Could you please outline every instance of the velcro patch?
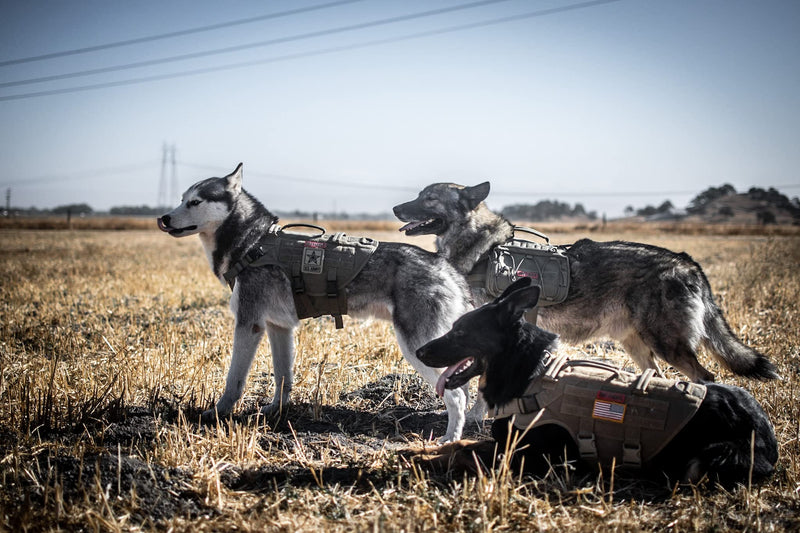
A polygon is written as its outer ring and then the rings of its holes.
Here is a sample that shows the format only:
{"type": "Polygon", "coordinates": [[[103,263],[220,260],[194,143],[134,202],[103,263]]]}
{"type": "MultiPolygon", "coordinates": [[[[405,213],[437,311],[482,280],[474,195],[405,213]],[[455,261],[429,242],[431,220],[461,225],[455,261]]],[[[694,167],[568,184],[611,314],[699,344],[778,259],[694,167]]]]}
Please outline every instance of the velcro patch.
{"type": "Polygon", "coordinates": [[[625,394],[610,393],[606,391],[599,391],[595,399],[592,414],[592,418],[602,420],[623,423],[626,411],[625,394]]]}
{"type": "Polygon", "coordinates": [[[312,274],[321,274],[323,270],[324,258],[324,254],[325,250],[322,248],[305,246],[303,252],[301,270],[303,273],[312,274]]]}

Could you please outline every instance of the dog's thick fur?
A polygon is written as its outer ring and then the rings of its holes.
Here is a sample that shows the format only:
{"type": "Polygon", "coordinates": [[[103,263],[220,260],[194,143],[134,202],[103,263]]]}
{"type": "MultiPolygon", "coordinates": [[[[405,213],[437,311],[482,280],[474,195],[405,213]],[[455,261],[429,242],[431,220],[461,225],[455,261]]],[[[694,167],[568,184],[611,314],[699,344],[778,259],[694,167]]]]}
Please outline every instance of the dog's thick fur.
{"type": "MultiPolygon", "coordinates": [[[[697,350],[701,344],[724,366],[735,374],[758,379],[773,379],[778,377],[775,367],[765,356],[745,345],[734,335],[715,302],[709,283],[699,264],[688,255],[649,245],[624,241],[602,242],[582,239],[565,249],[570,262],[570,288],[566,300],[559,304],[538,308],[538,325],[557,333],[566,342],[576,344],[595,338],[607,337],[620,342],[628,354],[641,369],[653,368],[660,371],[655,359],[659,357],[695,381],[714,381],[714,375],[701,365],[697,358],[697,350]]],[[[400,229],[408,235],[434,234],[439,252],[465,275],[496,246],[506,242],[513,237],[513,225],[503,217],[492,212],[483,202],[489,192],[489,182],[470,187],[449,183],[437,183],[424,188],[415,200],[396,206],[393,213],[407,224],[400,229]]],[[[472,289],[477,305],[489,300],[485,290],[472,289]]]]}
{"type": "MultiPolygon", "coordinates": [[[[530,285],[530,280],[524,278],[514,283],[496,300],[468,313],[457,320],[447,334],[426,344],[417,351],[418,359],[428,365],[449,367],[440,378],[439,388],[461,387],[473,377],[481,375],[479,388],[490,407],[502,406],[523,395],[531,378],[544,372],[544,353],[557,349],[557,336],[526,322],[523,313],[536,305],[540,288],[530,285]]],[[[706,397],[693,417],[671,442],[647,464],[643,465],[643,473],[656,474],[664,473],[673,481],[698,482],[705,476],[724,485],[762,479],[772,474],[778,455],[777,443],[773,428],[759,403],[746,390],[728,385],[708,383],[706,397]]],[[[564,429],[552,423],[534,427],[523,435],[518,447],[524,456],[526,470],[542,475],[552,465],[556,465],[579,458],[577,446],[564,429]]],[[[502,451],[514,431],[507,417],[493,422],[492,433],[502,451]]]]}
{"type": "MultiPolygon", "coordinates": [[[[364,268],[347,287],[349,314],[356,316],[368,315],[392,321],[401,350],[407,361],[430,383],[435,383],[440,371],[420,363],[415,356],[417,347],[445,332],[456,318],[471,308],[468,288],[463,277],[441,256],[407,244],[381,242],[364,268]]],[[[231,309],[235,317],[233,352],[224,392],[213,409],[202,414],[205,421],[229,414],[242,395],[248,373],[260,342],[266,331],[271,348],[275,385],[274,400],[262,410],[271,417],[280,414],[288,405],[293,382],[294,349],[293,332],[298,322],[289,279],[278,266],[263,266],[244,270],[238,275],[231,297],[231,309]]],[[[158,219],[159,228],[175,237],[198,234],[214,273],[224,285],[223,273],[257,244],[277,218],[242,187],[242,164],[234,172],[224,178],[210,178],[196,183],[185,192],[178,207],[158,219]]],[[[466,388],[449,391],[444,397],[449,419],[444,441],[459,439],[465,422],[466,388]]]]}

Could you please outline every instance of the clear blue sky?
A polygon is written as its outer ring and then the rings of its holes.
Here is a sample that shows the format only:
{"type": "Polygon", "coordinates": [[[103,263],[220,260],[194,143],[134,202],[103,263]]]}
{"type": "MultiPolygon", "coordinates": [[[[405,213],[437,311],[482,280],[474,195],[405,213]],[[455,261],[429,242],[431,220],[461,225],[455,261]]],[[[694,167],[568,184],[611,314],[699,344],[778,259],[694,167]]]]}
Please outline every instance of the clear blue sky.
{"type": "MultiPolygon", "coordinates": [[[[46,207],[86,201],[97,211],[117,205],[157,204],[163,143],[175,144],[179,192],[168,191],[173,204],[178,193],[198,179],[225,173],[244,161],[246,187],[272,209],[385,213],[432,181],[492,182],[491,208],[555,198],[617,217],[627,205],[639,207],[669,199],[680,208],[705,188],[730,183],[738,190],[775,186],[790,197],[800,195],[800,0],[624,0],[580,7],[580,0],[512,0],[379,25],[375,21],[464,4],[467,0],[417,1],[364,0],[308,12],[92,52],[0,66],[0,187],[12,190],[12,205],[46,207]],[[122,70],[16,85],[10,83],[282,39],[284,42],[122,70]],[[23,98],[13,97],[117,82],[121,85],[23,98]],[[327,31],[363,23],[366,27],[351,31],[327,31]],[[316,37],[284,39],[314,32],[325,33],[316,37]],[[156,76],[170,76],[156,81],[128,82],[156,76]],[[200,69],[213,69],[203,74],[178,75],[200,69]]],[[[151,36],[328,3],[333,0],[247,1],[78,0],[69,2],[0,0],[0,62],[151,36]]]]}

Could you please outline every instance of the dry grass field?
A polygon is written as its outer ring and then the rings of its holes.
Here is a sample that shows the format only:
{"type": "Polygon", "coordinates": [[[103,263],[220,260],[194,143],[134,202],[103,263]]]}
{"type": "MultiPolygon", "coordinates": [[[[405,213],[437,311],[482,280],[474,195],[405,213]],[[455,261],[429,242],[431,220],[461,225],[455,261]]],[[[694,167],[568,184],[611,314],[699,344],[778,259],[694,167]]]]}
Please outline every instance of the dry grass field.
{"type": "MultiPolygon", "coordinates": [[[[228,290],[213,278],[197,238],[176,240],[149,229],[124,231],[0,229],[0,531],[504,531],[508,530],[631,531],[800,531],[800,269],[800,234],[793,228],[770,233],[717,229],[714,235],[694,227],[606,227],[545,227],[556,244],[583,238],[639,240],[689,253],[703,266],[731,327],[744,341],[772,357],[784,379],[778,383],[740,381],[703,359],[719,380],[751,389],[773,421],[781,448],[777,474],[764,484],[727,490],[707,485],[678,488],[622,477],[589,477],[554,473],[543,479],[517,477],[500,467],[470,478],[427,472],[409,463],[401,452],[424,445],[443,433],[447,421],[441,403],[402,359],[388,323],[345,318],[344,330],[335,330],[331,319],[306,320],[298,330],[295,399],[286,423],[272,428],[256,414],[272,393],[269,347],[262,345],[243,398],[230,422],[209,427],[197,425],[198,414],[222,392],[231,347],[233,319],[227,308],[228,290]]],[[[566,349],[631,365],[614,343],[601,342],[566,349]]],[[[346,231],[391,241],[403,238],[390,224],[346,231]]],[[[473,427],[470,438],[485,436],[485,431],[473,427]]],[[[431,240],[417,241],[430,249],[431,240]]]]}

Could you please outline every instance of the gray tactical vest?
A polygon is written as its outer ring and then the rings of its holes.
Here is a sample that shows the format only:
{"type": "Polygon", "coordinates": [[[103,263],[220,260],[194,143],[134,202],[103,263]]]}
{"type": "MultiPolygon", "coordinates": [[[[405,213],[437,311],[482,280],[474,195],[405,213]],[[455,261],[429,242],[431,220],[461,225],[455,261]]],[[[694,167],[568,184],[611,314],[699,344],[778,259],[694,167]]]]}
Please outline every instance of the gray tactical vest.
{"type": "Polygon", "coordinates": [[[298,319],[332,315],[338,328],[343,327],[342,315],[347,314],[347,296],[346,287],[362,269],[378,246],[378,241],[364,237],[350,237],[343,233],[326,234],[324,228],[302,224],[292,224],[284,226],[272,225],[258,244],[223,275],[232,289],[237,277],[245,268],[272,265],[280,267],[290,280],[298,319]],[[322,233],[312,236],[284,231],[288,228],[300,226],[315,228],[322,233]]]}

